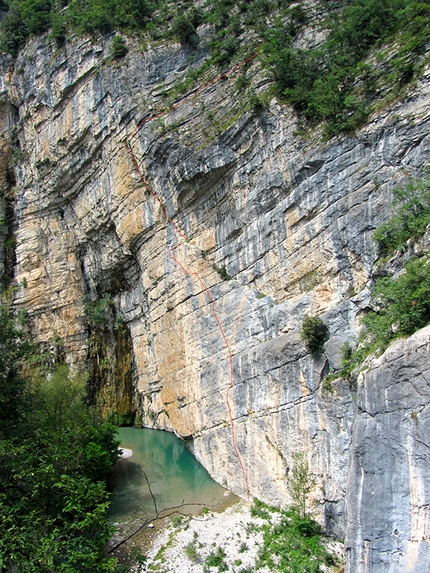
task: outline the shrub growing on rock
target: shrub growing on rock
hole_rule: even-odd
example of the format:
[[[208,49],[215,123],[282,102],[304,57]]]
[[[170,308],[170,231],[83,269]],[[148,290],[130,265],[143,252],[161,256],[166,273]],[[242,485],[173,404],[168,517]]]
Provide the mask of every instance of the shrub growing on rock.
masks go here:
[[[118,35],[113,38],[113,39],[111,47],[111,55],[113,59],[117,59],[123,57],[128,53],[128,49],[125,42],[124,38]]]
[[[417,240],[425,233],[427,226],[430,222],[430,174],[428,173],[423,178],[414,180],[406,186],[394,189],[393,192],[393,206],[395,210],[395,215],[388,221],[382,224],[375,232],[373,237],[379,244],[381,257],[393,255],[397,249],[405,248],[409,239]]]
[[[173,35],[177,37],[183,45],[184,44],[189,43],[196,33],[195,27],[191,19],[184,14],[179,14],[173,22],[172,29]]]
[[[319,355],[324,349],[324,344],[327,339],[327,329],[320,317],[305,315],[303,321],[302,325],[301,338],[312,356],[315,357]]]

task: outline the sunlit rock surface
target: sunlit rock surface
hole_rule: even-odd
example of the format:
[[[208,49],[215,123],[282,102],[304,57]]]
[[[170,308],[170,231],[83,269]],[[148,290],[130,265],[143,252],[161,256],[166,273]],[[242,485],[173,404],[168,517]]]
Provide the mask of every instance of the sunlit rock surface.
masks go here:
[[[145,125],[129,141],[145,176],[189,242],[175,251],[175,256],[189,273],[197,272],[209,289],[233,356],[233,388],[228,396],[234,420],[235,442],[244,464],[251,495],[272,503],[289,504],[287,480],[295,452],[303,452],[317,481],[309,504],[328,531],[346,539],[349,572],[421,571],[419,563],[428,558],[428,470],[425,464],[429,443],[424,346],[416,354],[407,354],[419,338],[396,344],[360,378],[358,390],[342,380],[334,381],[332,391],[322,388],[322,376],[340,367],[342,344],[355,340],[359,327],[359,313],[367,306],[368,283],[376,255],[371,232],[390,215],[391,189],[416,173],[429,157],[429,72],[418,83],[412,96],[379,112],[368,125],[354,135],[323,142],[318,133],[299,136],[293,113],[273,100],[262,110],[251,110],[232,76],[215,84],[162,117]],[[188,440],[189,446],[216,480],[246,498],[246,483],[234,450],[225,394],[229,385],[229,354],[201,283],[172,260],[168,250],[182,240],[142,182],[122,142],[143,118],[167,107],[164,92],[205,58],[204,46],[193,52],[176,44],[142,50],[130,41],[130,53],[120,61],[108,60],[111,37],[99,42],[73,39],[60,51],[44,39],[32,43],[19,56],[12,73],[5,63],[1,81],[2,164],[7,161],[10,141],[14,148],[13,181],[0,180],[14,203],[15,262],[16,308],[28,311],[33,336],[49,349],[60,338],[68,363],[80,368],[92,353],[84,300],[95,302],[110,294],[117,319],[130,334],[139,419],[144,425],[172,430]],[[312,360],[299,338],[303,314],[321,314],[330,332],[325,355]],[[269,83],[258,57],[243,72],[258,92]]]

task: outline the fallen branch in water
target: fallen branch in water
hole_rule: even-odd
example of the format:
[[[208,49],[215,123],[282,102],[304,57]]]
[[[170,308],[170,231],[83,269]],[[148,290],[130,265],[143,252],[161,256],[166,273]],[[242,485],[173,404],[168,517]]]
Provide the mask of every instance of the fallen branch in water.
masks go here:
[[[138,467],[143,474],[147,483],[148,489],[153,500],[154,503],[155,513],[157,517],[159,513],[156,502],[156,500],[151,488],[151,485],[148,478],[146,473],[140,465]]]
[[[171,507],[165,509],[160,512],[157,511],[155,517],[147,520],[142,524],[132,533],[109,549],[108,552],[110,554],[128,541],[133,537],[146,526],[150,523],[157,520],[166,518],[178,513],[186,518],[187,514],[180,513],[178,509],[189,506],[194,506],[211,507],[206,504],[200,503],[186,503],[183,499],[181,505]],[[219,504],[212,504],[212,507],[215,507]],[[171,513],[164,513],[168,511]],[[155,504],[155,498],[154,501]]]

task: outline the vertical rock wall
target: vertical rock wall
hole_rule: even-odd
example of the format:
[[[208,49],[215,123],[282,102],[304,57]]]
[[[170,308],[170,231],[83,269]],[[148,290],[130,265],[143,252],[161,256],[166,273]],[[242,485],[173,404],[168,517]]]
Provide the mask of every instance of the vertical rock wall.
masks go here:
[[[347,508],[348,520],[346,541],[347,565],[346,571],[352,573],[383,572],[424,572],[430,568],[429,513],[430,499],[430,452],[429,448],[430,418],[430,327],[421,330],[408,339],[396,341],[381,357],[372,361],[368,370],[360,375],[358,382],[358,414],[354,423],[350,467],[347,485]]]
[[[348,523],[347,548],[352,569],[373,562],[371,572],[383,571],[384,564],[365,555],[395,552],[398,534],[416,548],[417,535],[405,527],[396,535],[384,511],[366,512],[373,502],[371,478],[357,453],[363,435],[360,424],[367,422],[362,394],[340,379],[331,393],[321,387],[324,374],[339,367],[342,344],[357,337],[360,313],[367,305],[366,287],[376,257],[371,232],[388,217],[392,188],[414,174],[427,162],[430,149],[429,129],[430,107],[427,73],[408,99],[384,110],[356,135],[322,142],[317,133],[298,137],[294,115],[273,101],[261,111],[248,106],[233,77],[213,85],[177,109],[141,129],[130,142],[148,180],[178,226],[191,240],[174,254],[189,271],[196,271],[208,286],[233,355],[233,388],[229,395],[234,423],[236,444],[243,461],[252,496],[283,505],[289,503],[287,480],[295,452],[304,454],[318,483],[311,497],[316,514],[329,531],[343,538]],[[244,478],[233,448],[226,396],[229,380],[229,356],[204,290],[195,276],[188,275],[169,257],[169,249],[179,241],[174,229],[143,184],[121,142],[142,118],[166,106],[162,93],[183,77],[190,65],[198,66],[205,57],[204,46],[194,53],[175,44],[142,50],[136,45],[120,63],[108,60],[110,37],[98,42],[74,39],[62,50],[54,51],[46,38],[29,45],[17,60],[14,73],[1,75],[1,102],[17,109],[17,119],[9,112],[6,122],[14,122],[21,153],[14,164],[16,237],[15,304],[29,311],[31,328],[38,341],[49,346],[54,338],[62,339],[67,361],[75,366],[96,358],[98,373],[117,369],[102,360],[122,360],[115,352],[129,342],[116,340],[104,354],[93,354],[86,306],[110,297],[116,316],[131,337],[133,364],[123,365],[124,387],[133,379],[139,403],[139,419],[147,426],[168,429],[187,439],[191,449],[213,476],[240,495],[247,495]],[[325,355],[315,361],[309,356],[299,338],[304,314],[322,314],[330,335]],[[402,460],[387,466],[398,476],[397,464],[420,475],[415,447],[407,436],[415,421],[411,417],[400,427]],[[418,477],[412,477],[413,486],[399,498],[392,487],[384,494],[399,514],[422,498]],[[270,85],[257,58],[243,73],[257,92]],[[411,522],[424,519],[424,510],[411,512]],[[393,401],[392,423],[403,414]],[[418,564],[425,549],[417,549]]]

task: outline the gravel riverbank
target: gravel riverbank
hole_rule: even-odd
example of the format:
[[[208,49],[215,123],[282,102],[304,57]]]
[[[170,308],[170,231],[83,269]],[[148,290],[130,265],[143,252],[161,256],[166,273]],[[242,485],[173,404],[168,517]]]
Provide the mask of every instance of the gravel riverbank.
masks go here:
[[[156,571],[168,573],[202,573],[208,567],[208,563],[218,564],[212,571],[218,571],[220,563],[225,563],[225,571],[236,572],[242,571],[251,572],[257,556],[258,550],[262,543],[262,533],[255,530],[251,524],[261,521],[251,517],[250,506],[242,502],[226,509],[222,514],[209,512],[199,516],[174,518],[154,541],[148,555],[147,571]],[[269,570],[260,570],[265,573]]]
[[[243,501],[228,508],[221,513],[213,512],[202,513],[198,516],[175,516],[165,521],[163,527],[158,527],[149,547],[144,551],[147,561],[140,566],[136,565],[129,571],[135,573],[151,572],[166,573],[216,573],[225,571],[231,573],[254,573],[259,550],[263,544],[263,534],[259,529],[265,520],[251,515],[251,506]],[[342,553],[342,544],[332,541],[327,541],[330,552],[339,558]],[[333,573],[342,570],[337,567],[322,567],[322,571]],[[269,569],[265,567],[257,570],[260,573],[269,573]],[[278,515],[273,515],[273,523],[278,519]]]

